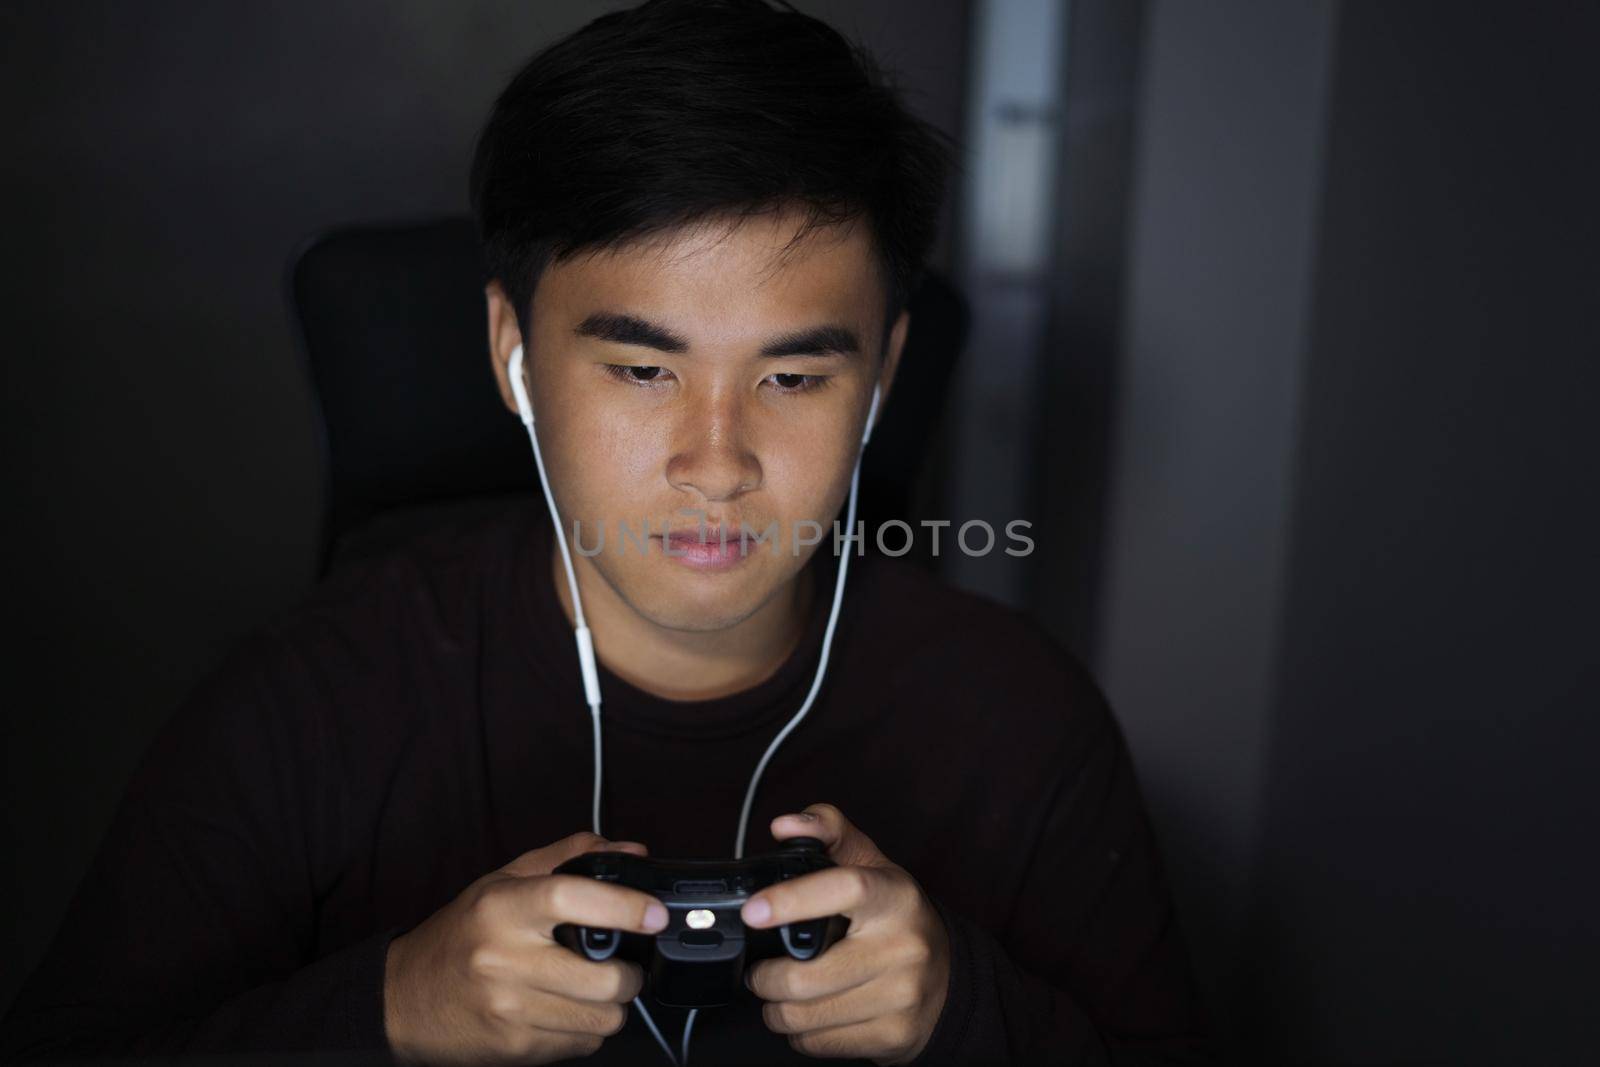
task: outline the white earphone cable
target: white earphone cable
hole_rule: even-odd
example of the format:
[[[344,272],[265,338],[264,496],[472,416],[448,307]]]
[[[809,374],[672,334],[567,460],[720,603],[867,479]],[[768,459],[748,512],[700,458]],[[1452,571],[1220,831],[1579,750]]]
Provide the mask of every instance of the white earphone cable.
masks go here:
[[[860,467],[858,458],[852,477],[847,512],[845,550],[840,559],[829,616],[823,637],[819,662],[809,691],[799,710],[775,737],[756,766],[745,795],[736,836],[734,858],[743,858],[746,833],[756,791],[765,769],[778,748],[809,712],[821,688],[830,654],[832,641],[837,625],[850,556],[856,542],[854,528]]]

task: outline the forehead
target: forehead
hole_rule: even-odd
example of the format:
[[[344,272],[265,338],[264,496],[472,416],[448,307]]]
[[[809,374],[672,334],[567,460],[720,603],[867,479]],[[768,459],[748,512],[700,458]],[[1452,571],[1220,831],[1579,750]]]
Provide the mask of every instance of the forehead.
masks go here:
[[[779,331],[830,321],[850,323],[865,331],[877,324],[883,312],[885,289],[869,227],[861,221],[817,227],[795,242],[804,220],[799,212],[700,221],[613,248],[582,254],[547,268],[535,292],[535,321],[574,324],[596,309],[635,314],[674,328],[697,344],[745,344]]]

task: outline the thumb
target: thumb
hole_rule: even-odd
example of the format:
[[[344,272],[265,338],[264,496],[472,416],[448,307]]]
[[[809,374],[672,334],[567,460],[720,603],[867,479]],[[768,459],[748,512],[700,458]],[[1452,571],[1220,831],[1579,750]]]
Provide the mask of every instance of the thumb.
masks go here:
[[[649,855],[646,846],[638,842],[614,842],[588,831],[582,831],[545,846],[525,852],[501,868],[502,873],[520,877],[548,875],[557,867],[568,860],[586,853],[600,851],[622,851],[641,856]]]
[[[791,837],[808,836],[819,840],[827,850],[830,859],[842,866],[884,867],[892,864],[871,839],[848,819],[837,806],[826,803],[816,803],[808,806],[803,812],[787,814],[774,819],[771,825],[772,834],[780,841]]]

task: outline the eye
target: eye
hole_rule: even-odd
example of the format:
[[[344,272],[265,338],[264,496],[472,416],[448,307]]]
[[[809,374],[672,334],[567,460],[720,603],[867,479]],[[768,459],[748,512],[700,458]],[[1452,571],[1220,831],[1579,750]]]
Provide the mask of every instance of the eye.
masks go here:
[[[667,380],[671,376],[665,368],[658,366],[634,365],[606,365],[606,372],[613,377],[630,384],[648,385]]]
[[[779,392],[797,393],[807,391],[821,387],[829,380],[827,375],[811,375],[788,373],[780,373],[769,376],[767,380],[771,382]]]

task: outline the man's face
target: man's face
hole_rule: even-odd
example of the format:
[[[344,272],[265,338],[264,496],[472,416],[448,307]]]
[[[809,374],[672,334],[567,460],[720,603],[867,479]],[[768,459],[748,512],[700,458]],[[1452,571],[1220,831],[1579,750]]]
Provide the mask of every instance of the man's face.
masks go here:
[[[780,259],[801,219],[787,213],[691,226],[617,250],[584,256],[547,268],[534,292],[524,366],[546,469],[569,540],[577,523],[584,550],[593,551],[604,531],[604,551],[574,564],[593,567],[632,610],[660,627],[701,631],[729,628],[751,616],[792,580],[817,548],[832,552],[832,524],[848,491],[874,384],[887,394],[908,324],[902,313],[883,352],[884,286],[866,226],[818,230]],[[489,288],[492,348],[503,394],[514,412],[505,365],[518,338],[515,316],[497,285]],[[776,526],[776,542],[739,549],[740,529],[764,534]],[[707,548],[672,540],[667,530],[696,537],[703,526],[714,544]],[[620,530],[642,531],[648,521],[650,536],[642,548]],[[797,547],[796,533],[814,539],[819,525],[824,533],[821,544]],[[719,527],[728,533],[728,551],[717,545]]]

